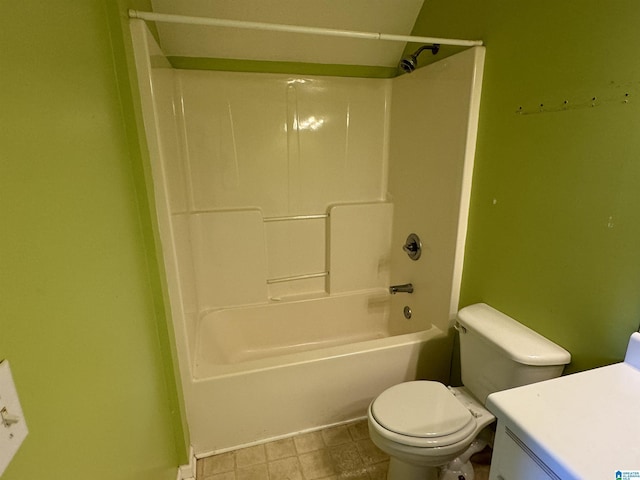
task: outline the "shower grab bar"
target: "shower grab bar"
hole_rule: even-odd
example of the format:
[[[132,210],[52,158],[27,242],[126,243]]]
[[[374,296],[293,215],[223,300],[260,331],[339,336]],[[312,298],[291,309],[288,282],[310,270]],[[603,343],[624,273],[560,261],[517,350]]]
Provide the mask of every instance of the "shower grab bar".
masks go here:
[[[309,274],[298,275],[268,279],[266,281],[267,284],[281,283],[291,281],[308,279],[315,278],[325,277],[329,275],[329,271],[325,272],[321,272]]]
[[[324,219],[329,217],[329,214],[313,214],[309,215],[303,215],[287,216],[271,217],[267,217],[263,218],[263,222],[267,222],[290,221],[300,220],[319,219]]]

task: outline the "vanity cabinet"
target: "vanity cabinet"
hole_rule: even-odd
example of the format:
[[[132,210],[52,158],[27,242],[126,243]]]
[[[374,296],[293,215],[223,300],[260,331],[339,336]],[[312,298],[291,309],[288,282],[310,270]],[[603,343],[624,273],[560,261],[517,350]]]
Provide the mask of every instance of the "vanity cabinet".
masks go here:
[[[640,417],[637,410],[640,403],[640,333],[633,333],[623,362],[491,394],[485,405],[498,418],[497,431],[489,480],[596,480],[640,478],[640,449],[639,445]]]
[[[559,480],[560,478],[521,440],[507,427],[499,421],[498,423],[494,447],[494,453],[491,465],[490,480]]]

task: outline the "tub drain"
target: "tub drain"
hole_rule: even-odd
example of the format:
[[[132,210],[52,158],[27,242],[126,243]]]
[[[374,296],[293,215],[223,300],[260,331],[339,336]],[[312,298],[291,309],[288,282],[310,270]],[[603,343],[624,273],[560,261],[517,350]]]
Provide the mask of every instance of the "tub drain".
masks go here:
[[[403,312],[406,319],[411,319],[412,315],[412,312],[410,307],[409,306],[405,306]]]

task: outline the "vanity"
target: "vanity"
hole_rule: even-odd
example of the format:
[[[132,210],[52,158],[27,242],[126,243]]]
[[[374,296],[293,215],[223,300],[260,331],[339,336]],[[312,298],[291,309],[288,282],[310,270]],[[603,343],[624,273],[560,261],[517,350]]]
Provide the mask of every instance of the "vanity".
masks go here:
[[[640,333],[633,333],[630,339],[624,362],[492,394],[487,398],[487,408],[498,418],[497,431],[489,480],[619,480],[640,479]]]

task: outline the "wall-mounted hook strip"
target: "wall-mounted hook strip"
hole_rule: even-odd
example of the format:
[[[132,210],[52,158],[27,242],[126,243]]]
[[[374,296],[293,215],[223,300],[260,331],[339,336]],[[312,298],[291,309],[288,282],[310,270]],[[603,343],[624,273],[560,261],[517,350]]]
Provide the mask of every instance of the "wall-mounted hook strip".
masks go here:
[[[559,102],[541,102],[534,107],[528,107],[523,105],[519,105],[514,112],[518,115],[526,115],[550,113],[597,107],[608,104],[617,104],[625,105],[631,103],[631,94],[626,92],[612,97],[603,98],[595,95],[588,98],[577,101],[573,100],[565,99]]]
[[[558,112],[597,107],[605,105],[616,105],[614,104],[626,105],[632,102],[633,97],[640,94],[640,81],[623,83],[613,82],[605,86],[588,90],[583,88],[580,92],[567,93],[563,95],[560,93],[556,94],[552,93],[545,98],[537,102],[531,102],[519,104],[515,109],[516,115],[527,115]]]

